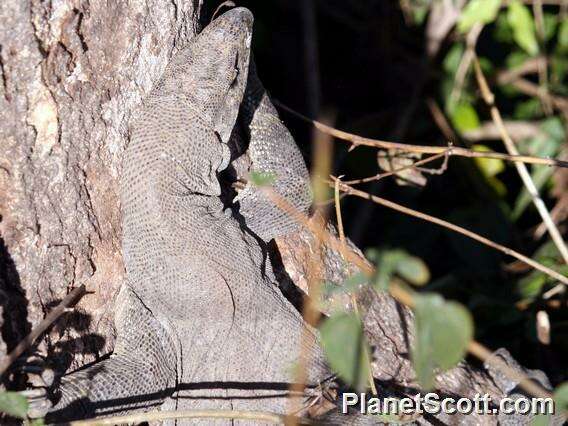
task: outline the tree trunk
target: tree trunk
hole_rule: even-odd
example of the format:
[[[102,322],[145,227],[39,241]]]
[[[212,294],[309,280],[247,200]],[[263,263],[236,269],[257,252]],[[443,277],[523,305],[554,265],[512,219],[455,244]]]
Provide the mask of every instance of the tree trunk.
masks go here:
[[[120,208],[118,190],[122,154],[128,141],[128,123],[132,114],[160,76],[173,53],[196,33],[201,4],[196,0],[91,1],[75,0],[3,0],[0,4],[0,225],[2,240],[0,247],[0,299],[2,318],[0,357],[11,349],[45,316],[46,312],[75,286],[85,284],[96,291],[85,296],[75,312],[58,322],[66,326],[52,329],[39,348],[52,359],[66,358],[67,367],[81,365],[110,350],[113,343],[113,298],[124,278],[121,250]]]

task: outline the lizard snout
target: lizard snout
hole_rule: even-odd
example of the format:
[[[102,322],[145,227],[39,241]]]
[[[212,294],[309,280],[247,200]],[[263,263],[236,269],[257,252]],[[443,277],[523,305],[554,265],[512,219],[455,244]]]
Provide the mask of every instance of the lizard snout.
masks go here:
[[[222,28],[229,33],[234,35],[244,32],[250,35],[252,32],[254,19],[252,13],[247,8],[241,7],[237,7],[224,13],[214,20],[207,28],[212,27],[211,29],[216,28]]]

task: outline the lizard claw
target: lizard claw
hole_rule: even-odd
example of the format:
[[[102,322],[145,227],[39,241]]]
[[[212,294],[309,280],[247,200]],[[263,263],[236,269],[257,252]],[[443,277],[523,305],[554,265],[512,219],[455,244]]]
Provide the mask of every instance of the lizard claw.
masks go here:
[[[52,403],[47,397],[47,392],[46,388],[35,388],[19,392],[19,393],[27,398],[28,402],[28,417],[33,419],[38,418],[42,418],[46,416],[48,412],[52,407]]]
[[[18,392],[28,400],[28,417],[32,419],[42,418],[46,415],[53,405],[48,396],[48,389],[55,383],[55,373],[53,369],[47,366],[45,360],[39,356],[32,356],[26,359],[22,359],[22,363],[19,367],[20,370],[28,374],[28,389]]]

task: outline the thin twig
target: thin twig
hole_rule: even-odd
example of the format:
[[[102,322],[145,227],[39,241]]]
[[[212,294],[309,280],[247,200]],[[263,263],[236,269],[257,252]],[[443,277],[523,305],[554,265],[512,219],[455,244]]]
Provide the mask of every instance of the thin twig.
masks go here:
[[[339,184],[341,177],[335,179],[334,193],[336,214],[337,221],[340,240],[343,250],[346,251],[346,243],[343,225],[341,210],[340,197]],[[367,365],[368,369],[368,379],[371,391],[374,396],[378,395],[372,372],[372,366],[369,354],[365,349],[364,354],[364,361]],[[353,292],[350,295],[356,317],[357,316],[360,320],[361,316],[356,296]]]
[[[466,47],[459,64],[455,75],[454,84],[449,98],[451,103],[455,103],[459,101],[465,82],[466,77],[475,56],[475,47],[480,34],[484,26],[482,23],[476,23],[467,34],[466,39]]]
[[[563,258],[564,262],[568,264],[568,249],[546,206],[541,198],[528,169],[526,165],[522,163],[515,163],[515,166],[537,210],[542,218],[551,237]],[[501,135],[502,140],[507,150],[510,155],[519,155],[516,145],[505,128],[501,115],[495,104],[495,98],[489,87],[481,69],[478,59],[475,56],[474,63],[474,67],[477,80],[484,100],[489,107],[491,116]]]
[[[458,137],[450,125],[444,114],[436,102],[432,98],[428,98],[426,102],[429,108],[433,118],[435,122],[446,139],[451,141],[455,143],[458,141]]]
[[[71,426],[94,426],[105,425],[128,424],[166,420],[169,419],[197,419],[201,418],[216,419],[233,419],[265,422],[275,424],[284,424],[289,417],[282,415],[268,412],[256,411],[226,410],[183,410],[179,411],[159,411],[112,417],[100,419],[75,421],[70,423]],[[302,419],[302,424],[311,424],[305,420]]]
[[[519,260],[535,269],[541,271],[568,286],[568,278],[532,259],[518,252],[464,228],[441,219],[406,207],[385,199],[354,188],[343,183],[339,183],[341,191],[376,203],[400,212],[438,225],[464,235],[481,243],[504,253]],[[329,182],[330,187],[335,183]]]
[[[313,233],[315,237],[332,250],[337,251],[341,254],[343,258],[357,266],[361,272],[371,278],[375,272],[375,268],[365,259],[348,247],[343,246],[340,241],[321,226],[314,225],[304,214],[300,212],[285,199],[270,188],[263,186],[262,190],[273,203],[279,208],[285,212],[297,222],[305,227]],[[514,370],[505,363],[496,357],[492,357],[492,352],[476,341],[471,341],[468,345],[468,352],[483,361],[488,362],[510,379],[519,383],[519,387],[536,397],[550,397],[549,393],[539,385],[531,381],[529,377]],[[410,308],[414,307],[414,300],[412,295],[404,288],[396,284],[392,284],[389,288],[389,292],[394,299]],[[334,185],[334,182],[328,182],[329,185]],[[368,199],[369,193],[365,198]]]
[[[344,230],[342,217],[341,210],[340,198],[339,183],[342,176],[335,179],[334,192],[334,197],[336,214],[336,218],[337,222],[340,241],[343,247],[344,252],[346,250],[346,246]]]
[[[561,167],[568,167],[568,161],[521,155],[509,155],[504,153],[492,152],[480,152],[458,147],[452,147],[450,148],[439,146],[414,145],[380,140],[363,137],[339,130],[318,121],[310,119],[303,115],[277,101],[272,101],[283,109],[303,120],[310,123],[321,132],[328,134],[336,138],[350,143],[354,146],[361,145],[385,149],[395,149],[406,152],[413,152],[427,154],[439,154],[448,151],[448,156],[454,156],[472,158],[485,158],[498,159],[506,161],[515,162]]]
[[[508,84],[517,79],[527,74],[537,73],[541,67],[542,62],[546,63],[549,60],[544,56],[540,56],[528,59],[519,66],[501,71],[497,74],[497,78],[500,84]]]
[[[318,202],[323,201],[327,194],[327,186],[320,177],[329,175],[332,166],[332,141],[329,135],[314,132],[313,143],[313,164],[312,175],[314,180],[313,184],[314,200]],[[321,286],[320,273],[321,264],[319,260],[322,252],[321,240],[316,239],[314,246],[314,256],[310,258],[309,273],[307,277],[309,294],[313,297],[304,297],[302,315],[309,326],[316,327],[321,314],[314,301],[320,300]],[[295,383],[291,387],[291,392],[302,392],[307,378],[306,366],[311,355],[306,350],[309,346],[309,342],[312,337],[311,331],[306,327],[302,330],[299,360],[297,364]],[[291,413],[298,413],[303,409],[296,399],[290,399]],[[286,423],[290,426],[296,426],[295,416]],[[324,219],[326,210],[321,208],[320,213]],[[325,121],[333,118],[324,116]],[[319,225],[323,228],[325,219]]]
[[[518,121],[513,120],[509,121],[504,121],[504,126],[511,137],[515,140],[520,140],[542,136],[547,134],[541,129],[541,122],[537,121],[532,122],[528,121]],[[469,130],[463,132],[463,138],[470,142],[477,142],[485,140],[493,140],[500,139],[500,131],[493,121],[488,121],[486,122],[482,122],[477,128]]]
[[[449,155],[449,147],[445,152],[431,156],[400,168],[391,171],[378,174],[368,177],[355,180],[347,181],[343,181],[343,183],[351,185],[356,184],[365,183],[373,181],[377,181],[390,176],[396,175],[400,173],[409,169],[414,169],[420,166],[431,162],[441,158],[447,159]],[[428,170],[431,172],[435,172],[437,174],[441,174],[436,170]],[[445,170],[445,162],[442,166],[441,170]]]
[[[86,288],[85,285],[81,285],[73,290],[61,301],[57,307],[50,311],[48,315],[21,341],[18,344],[0,363],[0,377],[3,376],[6,371],[13,362],[24,353],[43,332],[50,327],[52,323],[56,321],[62,314],[66,312],[69,307],[77,303],[86,292]]]
[[[509,84],[522,93],[528,96],[537,97],[551,103],[552,106],[565,114],[568,114],[568,99],[564,97],[544,92],[538,85],[523,78],[520,78],[509,81],[501,79],[499,74],[496,79],[499,84]]]

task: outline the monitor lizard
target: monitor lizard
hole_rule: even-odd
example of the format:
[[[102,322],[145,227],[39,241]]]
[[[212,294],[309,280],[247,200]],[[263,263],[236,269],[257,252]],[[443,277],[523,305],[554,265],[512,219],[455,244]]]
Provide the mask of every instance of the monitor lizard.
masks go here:
[[[308,326],[290,302],[282,294],[267,256],[267,242],[295,230],[297,225],[251,184],[247,184],[234,200],[226,198],[219,174],[231,166],[241,175],[252,169],[275,174],[274,189],[298,210],[307,213],[311,203],[308,172],[294,140],[280,119],[258,77],[250,56],[253,16],[246,8],[234,8],[216,19],[174,56],[162,77],[146,99],[131,126],[131,141],[124,156],[121,189],[124,258],[128,277],[117,299],[115,320],[118,336],[114,352],[108,358],[63,377],[51,396],[35,402],[36,411],[58,421],[157,408],[172,409],[216,408],[286,412],[299,351],[309,354],[306,394],[297,397],[304,400],[333,375],[325,361],[316,331]],[[329,413],[324,421],[356,424],[375,423],[374,419]],[[302,330],[308,330],[308,340],[301,340]]]

